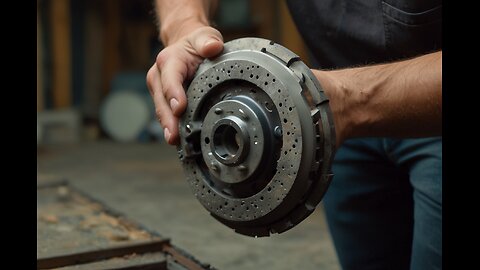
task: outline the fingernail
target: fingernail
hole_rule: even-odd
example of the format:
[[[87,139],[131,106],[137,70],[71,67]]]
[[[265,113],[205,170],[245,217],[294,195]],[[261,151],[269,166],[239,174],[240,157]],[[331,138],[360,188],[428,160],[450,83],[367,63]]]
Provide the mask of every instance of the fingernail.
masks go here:
[[[176,112],[177,106],[178,108],[179,102],[174,98],[173,97],[170,101],[170,106],[173,112]]]
[[[165,128],[164,131],[164,137],[167,143],[168,143],[171,135],[170,130],[169,132],[168,128]]]
[[[217,41],[218,40],[212,39],[210,39],[206,41],[204,45],[205,46],[207,46]]]

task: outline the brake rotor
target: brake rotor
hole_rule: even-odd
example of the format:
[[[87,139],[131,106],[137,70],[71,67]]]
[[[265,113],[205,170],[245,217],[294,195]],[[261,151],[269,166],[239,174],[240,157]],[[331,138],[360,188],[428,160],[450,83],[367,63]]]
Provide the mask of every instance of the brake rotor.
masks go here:
[[[178,152],[187,180],[200,203],[218,220],[241,234],[252,236],[268,236],[272,233],[281,233],[293,227],[310,215],[321,200],[332,178],[331,165],[335,149],[335,134],[332,115],[328,105],[328,100],[315,76],[299,57],[286,48],[271,41],[259,38],[242,38],[225,43],[223,53],[214,59],[206,59],[199,67],[186,92],[188,105],[179,125],[180,141]]]

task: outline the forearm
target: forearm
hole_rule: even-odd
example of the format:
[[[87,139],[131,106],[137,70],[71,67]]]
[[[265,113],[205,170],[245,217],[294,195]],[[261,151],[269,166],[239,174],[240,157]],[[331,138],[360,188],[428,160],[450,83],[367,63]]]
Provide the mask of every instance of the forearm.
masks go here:
[[[417,137],[441,135],[442,121],[442,52],[440,51],[412,59],[394,63],[330,71],[314,71],[322,83],[328,96],[329,96],[336,124],[343,130],[340,140],[355,137],[375,137],[379,136],[398,137]]]
[[[165,45],[169,45],[188,33],[199,27],[209,25],[209,19],[213,14],[217,5],[217,0],[156,0],[156,4],[155,9],[159,26],[160,38]]]

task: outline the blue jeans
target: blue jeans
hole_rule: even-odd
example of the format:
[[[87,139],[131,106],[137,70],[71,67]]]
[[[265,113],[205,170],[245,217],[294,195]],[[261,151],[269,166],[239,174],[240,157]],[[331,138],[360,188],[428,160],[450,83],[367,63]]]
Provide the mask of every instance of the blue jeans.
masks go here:
[[[365,138],[348,140],[337,151],[333,167],[334,178],[323,200],[328,224],[341,266],[346,269],[442,269],[442,137],[419,139],[403,139]]]

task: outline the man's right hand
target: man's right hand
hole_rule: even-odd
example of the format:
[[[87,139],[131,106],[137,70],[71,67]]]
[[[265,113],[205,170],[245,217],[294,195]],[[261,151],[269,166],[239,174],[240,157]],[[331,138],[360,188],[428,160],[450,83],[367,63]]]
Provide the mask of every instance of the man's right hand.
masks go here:
[[[147,73],[147,85],[154,102],[157,116],[164,130],[165,141],[172,145],[178,144],[178,122],[186,107],[187,103],[183,82],[188,79],[192,78],[203,59],[216,56],[223,51],[223,37],[219,31],[209,26],[203,26],[198,28],[166,46],[157,56],[156,61]]]

